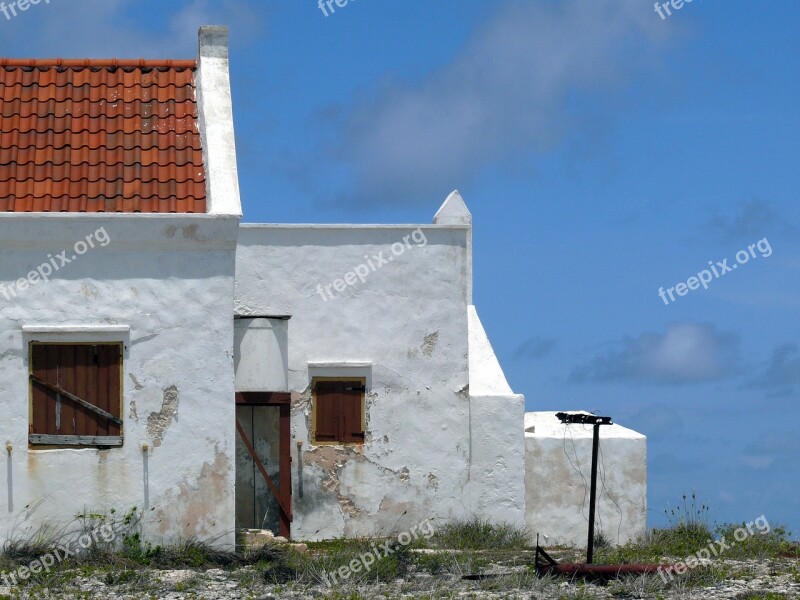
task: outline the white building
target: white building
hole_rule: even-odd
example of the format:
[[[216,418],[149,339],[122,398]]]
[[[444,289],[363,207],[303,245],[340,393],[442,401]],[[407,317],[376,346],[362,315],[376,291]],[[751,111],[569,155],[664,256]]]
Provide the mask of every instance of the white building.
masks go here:
[[[575,528],[581,513],[571,498],[553,493],[551,513],[531,486],[557,490],[564,484],[557,458],[545,456],[547,441],[524,433],[524,398],[510,390],[472,303],[472,217],[457,191],[447,198],[430,225],[248,225],[241,222],[225,28],[202,27],[199,57],[195,62],[0,61],[0,382],[3,390],[0,440],[7,448],[7,506],[0,513],[0,535],[6,536],[85,511],[142,509],[144,535],[155,543],[193,537],[231,545],[236,528],[270,527],[298,539],[390,534],[433,517],[434,523],[473,515],[539,529],[552,536]],[[644,530],[644,452],[635,451],[636,467],[614,475],[612,495],[636,485],[624,526],[629,534]],[[536,517],[526,516],[526,496],[536,498]],[[563,521],[539,524],[540,516]]]

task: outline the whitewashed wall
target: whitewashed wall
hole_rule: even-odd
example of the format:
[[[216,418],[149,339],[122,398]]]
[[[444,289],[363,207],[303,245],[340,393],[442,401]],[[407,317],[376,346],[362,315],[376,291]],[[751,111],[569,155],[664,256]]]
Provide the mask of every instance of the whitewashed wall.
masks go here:
[[[539,533],[542,546],[562,544],[586,547],[587,542],[593,430],[589,425],[563,425],[555,416],[555,412],[532,412],[525,414],[525,476],[527,528],[534,542]],[[602,460],[599,465],[596,525],[595,532],[601,531],[612,544],[622,544],[644,533],[646,528],[646,436],[616,424],[600,427],[600,445]]]
[[[474,509],[468,487],[470,439],[469,428],[467,301],[467,226],[422,226],[426,244],[409,248],[393,257],[391,247],[418,226],[241,226],[237,259],[236,311],[238,315],[291,316],[289,323],[289,388],[293,392],[292,423],[294,538],[311,539],[386,533],[407,528],[427,518],[445,519],[467,515]],[[310,384],[312,375],[364,375],[367,379],[367,432],[364,446],[313,446],[310,442],[311,415]],[[381,252],[393,259],[332,298],[323,299],[316,286],[325,286]],[[300,463],[303,474],[303,497],[297,484]]]
[[[472,466],[470,475],[474,509],[478,515],[491,515],[494,521],[508,523],[520,528],[525,528],[524,435],[522,425],[524,417],[524,397],[513,393],[507,381],[474,306],[468,306],[470,391],[470,421]]]
[[[11,455],[3,453],[7,476],[0,495],[0,538],[19,534],[49,518],[63,522],[86,509],[100,511],[144,508],[147,516],[144,534],[155,542],[194,537],[232,544],[234,523],[234,462],[233,277],[238,218],[195,215],[0,214],[0,285],[19,279],[65,248],[71,256],[74,243],[102,227],[108,233],[109,244],[92,249],[53,275],[49,283],[40,282],[8,301],[0,292],[0,437],[0,446],[12,445]],[[37,450],[28,448],[28,343],[31,339],[72,340],[119,340],[124,342],[124,447],[106,450],[88,449]],[[60,328],[74,333],[34,333],[31,328]],[[39,506],[32,514],[25,507]],[[145,455],[142,443],[151,448]]]

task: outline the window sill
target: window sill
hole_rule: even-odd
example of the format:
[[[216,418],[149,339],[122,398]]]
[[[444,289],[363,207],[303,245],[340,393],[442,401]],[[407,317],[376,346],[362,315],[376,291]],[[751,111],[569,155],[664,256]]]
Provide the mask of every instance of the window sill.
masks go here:
[[[32,449],[52,449],[52,447],[62,447],[66,446],[71,447],[94,448],[122,447],[123,443],[123,436],[86,436],[64,435],[29,434],[29,443]]]

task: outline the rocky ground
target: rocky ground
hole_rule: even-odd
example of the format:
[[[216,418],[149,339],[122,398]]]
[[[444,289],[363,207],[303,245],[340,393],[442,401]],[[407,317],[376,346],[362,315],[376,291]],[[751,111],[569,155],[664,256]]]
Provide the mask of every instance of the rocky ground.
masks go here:
[[[236,569],[178,570],[126,569],[81,567],[52,573],[45,581],[29,582],[23,587],[0,586],[0,599],[48,598],[129,600],[140,599],[176,600],[193,598],[214,600],[319,599],[351,600],[379,598],[451,598],[571,600],[598,599],[656,599],[763,600],[800,599],[800,562],[796,559],[767,559],[763,560],[718,560],[703,568],[678,577],[666,586],[658,576],[634,577],[601,585],[536,578],[527,565],[490,564],[481,570],[483,578],[478,580],[464,579],[456,560],[438,575],[414,569],[395,581],[375,583],[363,582],[328,587],[320,583],[314,584],[291,582],[276,585],[265,582],[263,570],[254,565]]]

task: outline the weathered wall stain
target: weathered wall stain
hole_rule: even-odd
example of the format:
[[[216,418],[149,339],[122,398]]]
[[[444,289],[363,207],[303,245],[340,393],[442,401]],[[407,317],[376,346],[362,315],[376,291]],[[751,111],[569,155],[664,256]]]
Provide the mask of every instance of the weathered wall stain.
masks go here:
[[[421,347],[422,353],[427,356],[431,356],[436,347],[438,340],[439,333],[437,331],[425,336],[424,341]]]
[[[216,526],[216,516],[219,512],[218,499],[228,493],[232,464],[228,457],[217,446],[213,463],[204,462],[198,475],[192,480],[185,479],[179,484],[177,493],[167,494],[158,508],[154,509],[153,514],[160,535],[167,535],[175,531],[176,526],[184,540],[195,538],[203,539],[208,537]]]
[[[129,376],[131,380],[134,385],[135,390],[142,390],[144,387],[139,382],[133,373],[129,373]]]
[[[197,241],[199,239],[197,234],[198,226],[197,224],[193,224],[188,226],[182,227],[182,232],[184,240],[185,239]]]
[[[179,395],[178,388],[173,385],[164,390],[162,405],[161,411],[150,413],[147,420],[147,432],[153,442],[154,447],[160,447],[166,429],[171,425],[173,420],[177,414],[179,402]]]

